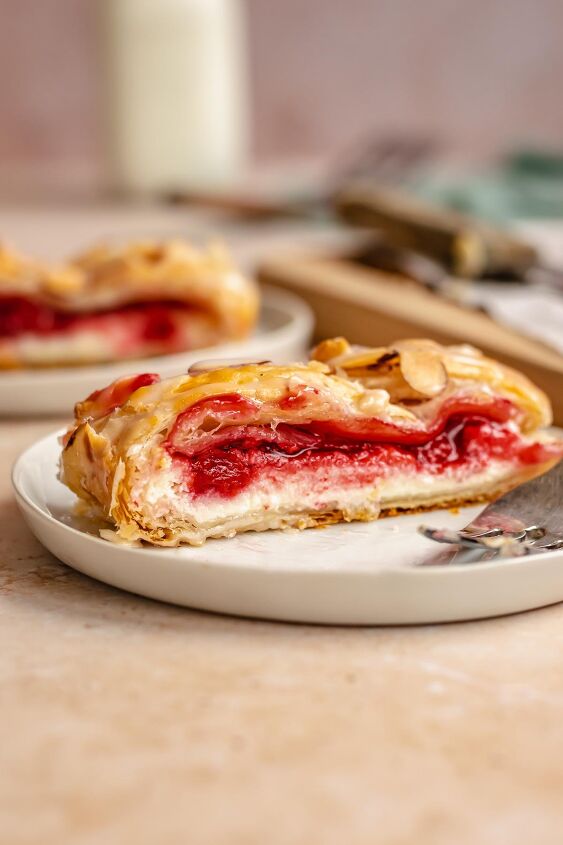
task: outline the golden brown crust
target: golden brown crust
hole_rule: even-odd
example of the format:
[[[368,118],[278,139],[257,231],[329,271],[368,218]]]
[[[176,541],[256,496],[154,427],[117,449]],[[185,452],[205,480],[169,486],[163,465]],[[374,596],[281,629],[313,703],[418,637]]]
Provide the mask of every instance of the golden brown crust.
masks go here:
[[[306,364],[279,366],[267,363],[225,366],[138,387],[136,379],[122,381],[76,405],[76,418],[62,455],[62,479],[82,499],[98,504],[104,516],[114,521],[122,539],[135,540],[141,538],[162,545],[177,545],[179,527],[174,523],[149,526],[144,518],[142,496],[139,492],[140,454],[150,459],[144,474],[169,470],[170,459],[162,445],[178,417],[201,400],[233,394],[250,401],[250,416],[241,422],[250,425],[305,424],[312,420],[378,420],[413,431],[424,430],[440,412],[443,402],[460,400],[486,404],[496,399],[509,399],[520,412],[512,421],[526,437],[550,421],[549,403],[545,396],[524,377],[467,347],[444,348],[428,340],[403,340],[387,348],[359,349],[338,338],[320,344],[313,352],[314,360]],[[202,526],[195,521],[181,541],[202,542],[206,537],[221,536],[243,530],[288,527],[308,527],[342,520],[375,519],[382,510],[453,506],[490,497],[523,479],[523,474],[539,470],[514,467],[507,476],[475,477],[475,488],[454,484],[447,492],[429,489],[419,496],[394,493],[392,502],[379,495],[344,508],[274,511],[265,515],[252,513]],[[205,424],[197,417],[187,437],[197,437],[225,423],[206,414]],[[111,411],[117,396],[119,405]]]

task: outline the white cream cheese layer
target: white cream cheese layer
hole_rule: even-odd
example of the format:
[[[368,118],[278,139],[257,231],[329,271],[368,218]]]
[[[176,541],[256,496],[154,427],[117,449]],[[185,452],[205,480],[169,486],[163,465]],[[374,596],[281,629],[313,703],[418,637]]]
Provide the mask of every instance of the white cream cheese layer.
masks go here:
[[[341,510],[349,519],[375,518],[381,509],[408,507],[450,500],[463,500],[500,484],[514,475],[514,463],[503,461],[491,461],[485,469],[472,473],[466,468],[453,469],[439,474],[415,470],[407,473],[403,470],[390,471],[387,476],[367,483],[353,483],[354,468],[349,472],[344,483],[342,469],[336,466],[323,468],[322,472],[314,472],[308,467],[289,473],[263,474],[238,494],[228,498],[211,494],[192,496],[184,481],[181,463],[174,461],[164,452],[157,471],[140,461],[136,481],[131,492],[132,509],[140,514],[145,528],[152,529],[175,526],[178,531],[184,525],[189,535],[197,527],[205,532],[216,526],[241,519],[247,527],[271,527],[271,518],[292,514],[328,513]]]
[[[165,341],[143,339],[142,334],[138,334],[130,318],[122,318],[117,314],[103,317],[99,329],[89,328],[72,330],[48,335],[26,334],[0,342],[0,353],[5,349],[24,365],[45,367],[67,362],[71,365],[100,362],[138,355],[156,354],[166,345]],[[196,312],[176,315],[177,330],[182,336],[174,338],[175,347],[188,349],[212,346],[220,340],[217,324],[212,316]]]

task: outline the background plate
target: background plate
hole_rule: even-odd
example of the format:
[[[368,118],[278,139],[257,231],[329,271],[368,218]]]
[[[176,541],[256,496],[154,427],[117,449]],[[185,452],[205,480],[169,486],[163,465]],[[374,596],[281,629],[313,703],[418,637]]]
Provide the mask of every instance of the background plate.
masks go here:
[[[112,585],[148,597],[206,610],[278,620],[334,624],[410,624],[475,619],[535,608],[563,600],[563,551],[468,565],[420,566],[429,557],[445,554],[442,547],[416,534],[416,526],[423,520],[441,526],[461,527],[481,509],[476,507],[462,509],[456,516],[447,511],[381,520],[370,524],[358,523],[293,533],[282,532],[250,533],[228,540],[213,540],[198,548],[185,546],[178,549],[140,548],[114,545],[97,537],[97,528],[73,517],[74,495],[55,478],[60,447],[55,433],[30,447],[17,461],[12,475],[18,502],[30,529],[54,555],[77,570]]]
[[[121,376],[137,372],[156,372],[165,377],[185,372],[192,362],[214,358],[236,358],[249,361],[267,357],[280,363],[302,359],[311,337],[313,325],[312,311],[299,297],[273,287],[265,287],[259,323],[253,336],[245,340],[173,355],[125,361],[92,367],[56,368],[41,370],[19,370],[0,372],[0,413],[4,416],[24,415],[29,416],[69,415],[76,401]]]

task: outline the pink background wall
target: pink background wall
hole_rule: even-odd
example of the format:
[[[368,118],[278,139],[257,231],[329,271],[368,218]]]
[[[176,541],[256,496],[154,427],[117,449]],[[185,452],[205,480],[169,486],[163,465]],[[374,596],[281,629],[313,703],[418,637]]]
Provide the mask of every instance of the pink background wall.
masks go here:
[[[563,146],[563,5],[561,0],[331,0],[248,0],[254,119],[254,147],[258,157],[329,152],[352,140],[364,130],[410,128],[435,133],[473,152],[520,139],[544,141]],[[9,161],[83,161],[96,166],[101,161],[100,102],[95,0],[0,0],[0,160],[4,169]]]

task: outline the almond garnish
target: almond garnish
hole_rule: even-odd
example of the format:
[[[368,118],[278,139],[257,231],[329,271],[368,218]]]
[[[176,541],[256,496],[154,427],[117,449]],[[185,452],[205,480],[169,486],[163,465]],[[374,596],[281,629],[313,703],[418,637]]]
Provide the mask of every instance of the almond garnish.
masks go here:
[[[436,396],[444,390],[448,381],[448,375],[442,359],[440,347],[432,341],[422,340],[406,340],[395,344],[400,354],[400,367],[403,377],[409,386],[418,393],[426,397]]]
[[[347,340],[342,337],[337,337],[330,339],[324,340],[312,349],[310,357],[315,360],[322,362],[328,362],[335,358],[343,355],[350,351],[351,347]]]
[[[273,363],[269,360],[251,361],[242,361],[232,358],[225,359],[209,359],[195,362],[188,368],[187,375],[199,375],[217,370],[228,368],[237,368],[247,366],[260,366]]]

